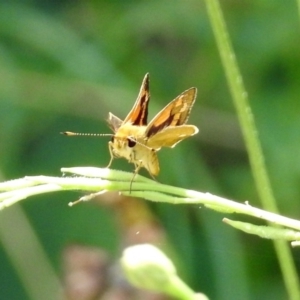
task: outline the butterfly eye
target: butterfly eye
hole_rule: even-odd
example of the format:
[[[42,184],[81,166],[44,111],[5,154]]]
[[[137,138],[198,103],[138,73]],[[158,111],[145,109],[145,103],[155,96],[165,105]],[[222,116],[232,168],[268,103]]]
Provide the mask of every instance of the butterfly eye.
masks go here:
[[[114,138],[116,137],[112,136],[111,138],[111,142],[114,142]]]
[[[134,139],[129,139],[128,137],[127,142],[128,140],[128,146],[131,148],[135,146],[136,145],[136,141],[132,140]]]

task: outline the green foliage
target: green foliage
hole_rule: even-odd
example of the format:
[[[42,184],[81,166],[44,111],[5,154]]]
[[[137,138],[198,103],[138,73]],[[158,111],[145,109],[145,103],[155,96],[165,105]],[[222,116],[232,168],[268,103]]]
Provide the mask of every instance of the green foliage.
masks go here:
[[[105,120],[109,110],[122,119],[132,106],[145,73],[150,71],[151,91],[150,117],[187,87],[198,87],[198,97],[189,122],[200,128],[200,133],[171,150],[167,148],[160,153],[161,172],[158,178],[160,182],[221,195],[259,206],[259,202],[226,80],[204,5],[195,1],[165,1],[63,1],[59,2],[29,1],[2,1],[0,9],[0,171],[3,180],[38,174],[58,175],[59,168],[77,165],[106,166],[109,160],[107,139],[68,139],[58,134],[63,130],[109,133]],[[296,12],[296,4],[270,1],[252,2],[231,1],[221,4],[257,125],[271,180],[281,213],[299,219],[300,175],[299,153],[300,103],[300,84],[299,19]],[[189,285],[215,299],[284,299],[286,294],[277,262],[269,241],[239,234],[222,224],[220,215],[197,207],[175,207],[163,204],[154,204],[151,208],[167,232]],[[21,204],[35,230],[45,251],[56,271],[60,270],[60,253],[65,244],[75,241],[107,249],[112,257],[119,257],[121,244],[120,235],[110,210],[93,206],[91,202],[71,209],[66,206],[69,201],[77,199],[80,195],[65,193],[40,196]],[[0,251],[2,299],[31,299],[26,292],[27,288],[18,279],[17,270],[10,261],[4,238],[0,232],[3,247]],[[113,167],[129,171],[134,168],[124,160],[113,162]],[[6,230],[3,222],[4,216],[0,216],[1,232]],[[10,226],[19,226],[12,218]]]

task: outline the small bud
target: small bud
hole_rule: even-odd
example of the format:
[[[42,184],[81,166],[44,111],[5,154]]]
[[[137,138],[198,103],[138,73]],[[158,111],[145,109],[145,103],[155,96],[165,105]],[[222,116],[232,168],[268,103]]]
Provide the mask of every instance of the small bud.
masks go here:
[[[163,292],[169,289],[169,285],[173,277],[177,276],[175,267],[169,258],[161,251],[157,248],[153,246],[148,244],[138,245],[130,247],[124,250],[123,255],[121,259],[121,264],[125,273],[126,273],[128,279],[131,283],[137,287],[150,290]]]
[[[121,260],[121,264],[128,280],[134,285],[139,288],[151,290],[169,295],[178,299],[193,300],[199,299],[204,300],[209,300],[205,295],[201,294],[196,295],[194,291],[177,276],[175,267],[171,260],[161,251],[157,248],[148,244],[143,245],[138,245],[130,247],[124,250]]]

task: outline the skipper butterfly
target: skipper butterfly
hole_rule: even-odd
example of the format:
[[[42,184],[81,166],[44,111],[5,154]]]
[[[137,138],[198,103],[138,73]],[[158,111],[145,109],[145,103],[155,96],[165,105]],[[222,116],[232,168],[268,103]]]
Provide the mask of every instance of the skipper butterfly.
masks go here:
[[[197,88],[191,88],[185,91],[178,96],[159,112],[149,123],[147,122],[148,112],[148,107],[150,99],[149,84],[149,74],[146,74],[144,78],[136,101],[132,109],[123,121],[109,112],[108,123],[114,134],[91,134],[67,132],[62,133],[68,136],[82,135],[99,136],[112,136],[111,140],[108,144],[111,158],[107,167],[110,167],[114,158],[121,157],[126,159],[135,166],[134,177],[141,168],[145,168],[153,178],[158,175],[160,170],[157,152],[163,147],[168,147],[172,148],[181,141],[197,133],[199,129],[195,126],[186,124],[191,110],[196,98],[197,92]]]

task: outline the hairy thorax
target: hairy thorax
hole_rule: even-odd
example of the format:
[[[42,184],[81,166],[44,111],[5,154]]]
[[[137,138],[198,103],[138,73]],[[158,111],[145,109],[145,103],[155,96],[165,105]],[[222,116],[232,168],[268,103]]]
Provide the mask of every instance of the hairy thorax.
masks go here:
[[[110,146],[114,155],[117,157],[124,157],[130,162],[135,164],[135,166],[139,168],[142,167],[146,168],[152,176],[156,176],[159,172],[159,168],[156,154],[155,150],[148,147],[147,142],[145,135],[146,126],[133,126],[130,124],[125,124],[120,127],[116,133],[112,142],[110,142]]]

